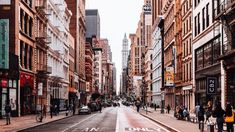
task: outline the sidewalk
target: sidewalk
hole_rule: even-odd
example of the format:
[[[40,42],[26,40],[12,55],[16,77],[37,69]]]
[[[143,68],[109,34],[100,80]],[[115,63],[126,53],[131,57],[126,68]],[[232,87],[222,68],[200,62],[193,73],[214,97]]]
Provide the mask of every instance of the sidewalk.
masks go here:
[[[140,110],[140,114],[166,127],[172,130],[172,131],[179,132],[200,132],[199,128],[198,123],[194,123],[182,120],[178,120],[174,117],[173,113],[175,112],[171,111],[170,110],[170,114],[162,114],[160,113],[160,109],[157,109],[156,111],[153,109],[148,107],[147,109],[148,111],[146,115],[146,110],[142,109]],[[207,130],[207,126],[205,123],[204,127],[204,131],[206,132]]]
[[[0,119],[0,132],[14,132],[28,128],[34,127],[37,126],[51,122],[65,118],[72,116],[71,114],[68,116],[65,115],[65,112],[60,112],[60,114],[56,116],[53,116],[53,118],[51,118],[49,113],[48,112],[46,117],[45,119],[44,117],[42,122],[36,122],[36,115],[28,115],[20,117],[12,117],[11,119],[11,123],[10,125],[6,125],[6,120],[4,119]]]

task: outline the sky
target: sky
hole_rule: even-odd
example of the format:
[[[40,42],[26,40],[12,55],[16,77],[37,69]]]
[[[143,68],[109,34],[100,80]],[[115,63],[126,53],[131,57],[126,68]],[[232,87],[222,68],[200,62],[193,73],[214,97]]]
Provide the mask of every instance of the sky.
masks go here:
[[[130,46],[129,34],[131,33],[135,33],[138,25],[138,21],[140,20],[140,15],[144,0],[86,0],[86,9],[98,9],[98,10],[100,17],[100,34],[101,38],[107,38],[111,47],[112,55],[112,61],[115,63],[117,76],[116,78],[117,82],[117,92],[119,92],[120,84],[120,78],[122,63],[122,57],[121,53],[122,47],[122,41],[124,37],[125,32],[126,33]]]

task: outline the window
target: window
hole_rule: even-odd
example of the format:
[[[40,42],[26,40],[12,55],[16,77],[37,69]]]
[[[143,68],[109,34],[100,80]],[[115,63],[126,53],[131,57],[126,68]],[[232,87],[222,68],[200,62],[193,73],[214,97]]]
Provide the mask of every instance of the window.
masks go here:
[[[197,18],[198,22],[197,24],[198,26],[198,34],[200,34],[200,14],[199,12],[197,16],[198,20]]]
[[[196,37],[197,35],[197,16],[195,16],[194,19],[194,33]]]
[[[186,20],[186,33],[188,33],[188,20]]]
[[[205,8],[203,8],[202,11],[202,30],[206,29],[205,28]]]
[[[26,13],[24,16],[24,31],[23,29],[24,33],[28,34],[26,33],[28,33],[27,30],[28,30],[27,27],[28,15]]]
[[[186,39],[185,47],[186,51],[185,52],[185,56],[189,55],[188,54],[187,50],[188,52],[188,41]]]
[[[192,42],[191,41],[191,37],[189,40],[189,53],[190,55],[192,51],[191,50],[191,46],[192,48],[191,44]]]
[[[33,53],[33,49],[30,45],[29,50],[29,61],[28,59],[29,63],[29,69],[32,70],[32,63]]]
[[[195,57],[196,61],[196,70],[199,70],[203,68],[203,48],[200,48],[196,50],[196,59]]]
[[[191,70],[192,72],[191,60],[189,64],[190,68],[189,66],[189,72],[190,80],[192,80]]]
[[[32,33],[33,21],[31,17],[29,20],[29,36],[32,37]]]
[[[23,41],[20,41],[20,63],[22,67],[24,67],[23,64]]]
[[[219,38],[218,38],[214,40],[213,45],[213,63],[215,63],[219,62],[218,59],[218,58],[220,54],[220,45]]]
[[[211,43],[209,43],[205,45],[204,50],[204,66],[206,67],[211,65],[212,63],[212,48]]]
[[[189,30],[191,30],[192,23],[191,22],[191,16],[189,16]]]
[[[23,18],[24,14],[24,13],[22,9],[20,9],[20,29],[22,32],[24,23],[24,16]]]
[[[27,61],[27,56],[28,46],[29,45],[25,44],[24,51],[24,68],[27,69],[28,68]]]
[[[209,25],[209,2],[206,6],[206,27],[210,26]]]
[[[200,2],[200,0],[194,0],[195,6],[196,7]]]

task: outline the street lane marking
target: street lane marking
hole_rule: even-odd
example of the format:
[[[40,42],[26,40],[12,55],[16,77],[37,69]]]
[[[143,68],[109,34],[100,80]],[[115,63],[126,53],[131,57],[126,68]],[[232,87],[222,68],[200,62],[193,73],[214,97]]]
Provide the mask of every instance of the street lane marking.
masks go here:
[[[138,115],[143,117],[147,120],[152,124],[155,126],[159,127],[165,131],[168,132],[170,131],[168,130],[159,124],[153,121],[146,117],[142,115],[140,114],[142,113],[138,113],[137,111]],[[134,109],[130,109],[134,112],[136,112]]]
[[[119,109],[117,109],[117,115],[116,128],[116,132],[119,132]]]
[[[93,128],[89,129],[91,128],[86,128],[86,129],[82,131],[87,132],[97,131],[100,129],[98,128]]]
[[[125,131],[132,131],[145,132],[162,132],[164,131],[159,128],[142,128],[136,127],[138,128],[125,128]]]
[[[71,126],[70,126],[62,131],[63,132],[65,132],[79,124],[97,115],[95,114],[91,116],[82,120],[79,122]]]

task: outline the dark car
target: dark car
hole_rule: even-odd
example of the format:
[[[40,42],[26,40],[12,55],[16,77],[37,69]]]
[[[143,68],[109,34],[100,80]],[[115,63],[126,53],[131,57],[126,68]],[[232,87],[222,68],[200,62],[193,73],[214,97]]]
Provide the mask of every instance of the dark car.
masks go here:
[[[91,114],[91,111],[89,107],[87,106],[82,106],[81,108],[80,106],[79,113],[80,114]]]

